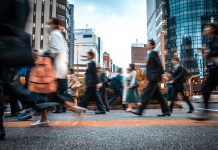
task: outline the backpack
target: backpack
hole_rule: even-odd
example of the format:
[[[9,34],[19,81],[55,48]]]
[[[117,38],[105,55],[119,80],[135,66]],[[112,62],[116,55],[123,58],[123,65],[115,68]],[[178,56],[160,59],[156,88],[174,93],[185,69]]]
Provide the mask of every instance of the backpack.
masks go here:
[[[30,73],[29,82],[29,83],[28,87],[31,92],[42,93],[52,93],[57,91],[57,85],[56,81],[55,72],[53,67],[51,58],[47,57],[38,57],[35,63],[35,65],[32,69]]]

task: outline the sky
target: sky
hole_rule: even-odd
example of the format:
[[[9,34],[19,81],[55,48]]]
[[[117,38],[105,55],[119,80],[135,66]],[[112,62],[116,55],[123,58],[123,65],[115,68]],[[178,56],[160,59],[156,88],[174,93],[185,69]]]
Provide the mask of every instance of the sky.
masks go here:
[[[69,2],[74,4],[75,10],[75,29],[79,29],[86,28],[86,23],[88,26],[88,28],[93,28],[97,36],[102,38],[103,46],[103,51],[107,51],[110,55],[116,65],[124,68],[128,66],[131,61],[131,44],[136,42],[137,38],[139,43],[144,43],[147,41],[146,30],[147,19],[146,16],[146,0],[69,0]]]

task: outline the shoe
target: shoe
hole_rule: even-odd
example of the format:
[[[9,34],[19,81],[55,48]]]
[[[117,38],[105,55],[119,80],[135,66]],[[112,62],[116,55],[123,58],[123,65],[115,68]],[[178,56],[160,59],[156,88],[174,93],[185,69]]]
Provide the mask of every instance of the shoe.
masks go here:
[[[130,112],[134,110],[131,109],[127,109],[126,112]]]
[[[168,117],[172,115],[170,114],[159,114],[156,116],[161,117]]]
[[[106,112],[110,112],[110,109],[106,109]]]
[[[132,113],[139,116],[142,116],[142,111],[141,113],[138,109],[136,110],[129,111]]]
[[[87,109],[86,109],[82,107],[76,106],[71,110],[74,112],[79,114],[84,113],[86,113]]]
[[[34,126],[32,127],[37,126],[49,126],[49,121],[48,120],[46,121],[41,122],[39,119],[37,122],[31,124],[31,126]]]
[[[209,117],[209,112],[207,111],[197,111],[197,112],[193,114],[194,115],[190,117],[191,120],[202,121],[206,121],[211,119],[210,115]]]
[[[0,130],[0,140],[5,140],[6,134],[4,127],[3,126]]]
[[[98,110],[94,112],[96,113],[94,114],[107,114],[105,113],[107,112]]]
[[[195,110],[190,110],[186,113],[193,113],[194,111]]]

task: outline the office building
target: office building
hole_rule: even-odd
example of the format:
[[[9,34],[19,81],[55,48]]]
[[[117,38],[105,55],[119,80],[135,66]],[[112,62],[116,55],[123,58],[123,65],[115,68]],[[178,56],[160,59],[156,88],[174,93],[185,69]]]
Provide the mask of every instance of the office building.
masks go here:
[[[93,29],[75,29],[75,33],[74,31],[75,36],[75,40],[74,63],[74,68],[79,76],[83,76],[86,71],[87,65],[87,61],[83,61],[81,56],[86,56],[88,51],[92,50],[96,55],[95,59],[96,63],[99,63],[97,62],[103,58],[99,58],[98,40],[98,39]],[[102,55],[101,57],[103,57]]]
[[[161,57],[161,60],[164,67],[165,67],[165,46],[166,28],[166,17],[167,13],[166,8],[166,2],[163,0],[147,0],[147,16],[148,20],[147,25],[147,35],[148,39],[152,39],[155,40],[156,44],[156,49]]]
[[[47,32],[45,27],[46,23],[49,19],[50,18],[56,17],[60,19],[61,21],[62,26],[61,26],[63,33],[65,36],[66,37],[67,30],[66,29],[66,10],[67,0],[32,0],[31,2],[30,0],[31,9],[32,7],[28,22],[27,23],[27,32],[29,32],[32,36],[32,48],[38,50],[47,50],[48,40],[48,32]]]
[[[135,64],[136,68],[136,69],[140,69],[143,73],[145,71],[146,63],[146,55],[145,44],[141,43],[134,43],[133,45],[132,43],[131,50],[131,63]]]
[[[69,67],[72,68],[74,63],[74,41],[75,37],[74,32],[74,5],[72,4],[68,4],[68,10],[69,14],[67,18],[68,26],[68,40],[69,56]]]
[[[166,0],[167,12],[167,32],[166,41],[167,57],[166,55],[167,67],[168,69],[172,69],[172,64],[171,66],[170,60],[174,55],[178,55],[180,59],[181,63],[190,73],[195,74],[202,73],[205,67],[201,52],[198,51],[197,48],[206,46],[207,40],[204,36],[203,38],[202,32],[203,28],[209,23],[218,23],[218,0]]]

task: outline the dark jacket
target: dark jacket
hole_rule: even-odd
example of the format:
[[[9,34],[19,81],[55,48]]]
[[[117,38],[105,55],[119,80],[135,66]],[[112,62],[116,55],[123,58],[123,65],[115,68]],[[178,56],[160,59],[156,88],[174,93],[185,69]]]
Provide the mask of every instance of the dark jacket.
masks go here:
[[[218,36],[216,36],[212,38],[208,43],[208,47],[210,50],[209,55],[208,53],[208,57],[218,57]]]
[[[25,27],[26,22],[29,14],[30,8],[28,0],[1,0],[0,3],[0,24],[3,23],[9,24],[15,26],[17,30],[18,29],[23,30]]]
[[[97,74],[96,63],[94,61],[90,61],[88,64],[88,66],[85,77],[86,79],[86,86],[89,87],[96,87],[96,85],[100,82]]]
[[[174,81],[174,85],[177,92],[182,92],[183,90],[183,85],[185,81],[185,79],[184,79],[186,75],[185,70],[182,66],[178,66],[178,68],[174,71],[173,75],[173,79],[172,80]]]
[[[106,76],[105,73],[102,73],[100,77],[99,76],[100,83],[104,84],[103,85],[101,89],[100,87],[100,92],[103,93],[107,92],[106,91],[107,83],[108,81]]]
[[[147,65],[147,77],[150,82],[157,82],[161,81],[161,77],[164,72],[163,67],[161,63],[160,59],[157,52],[156,51],[152,51],[150,54]]]

